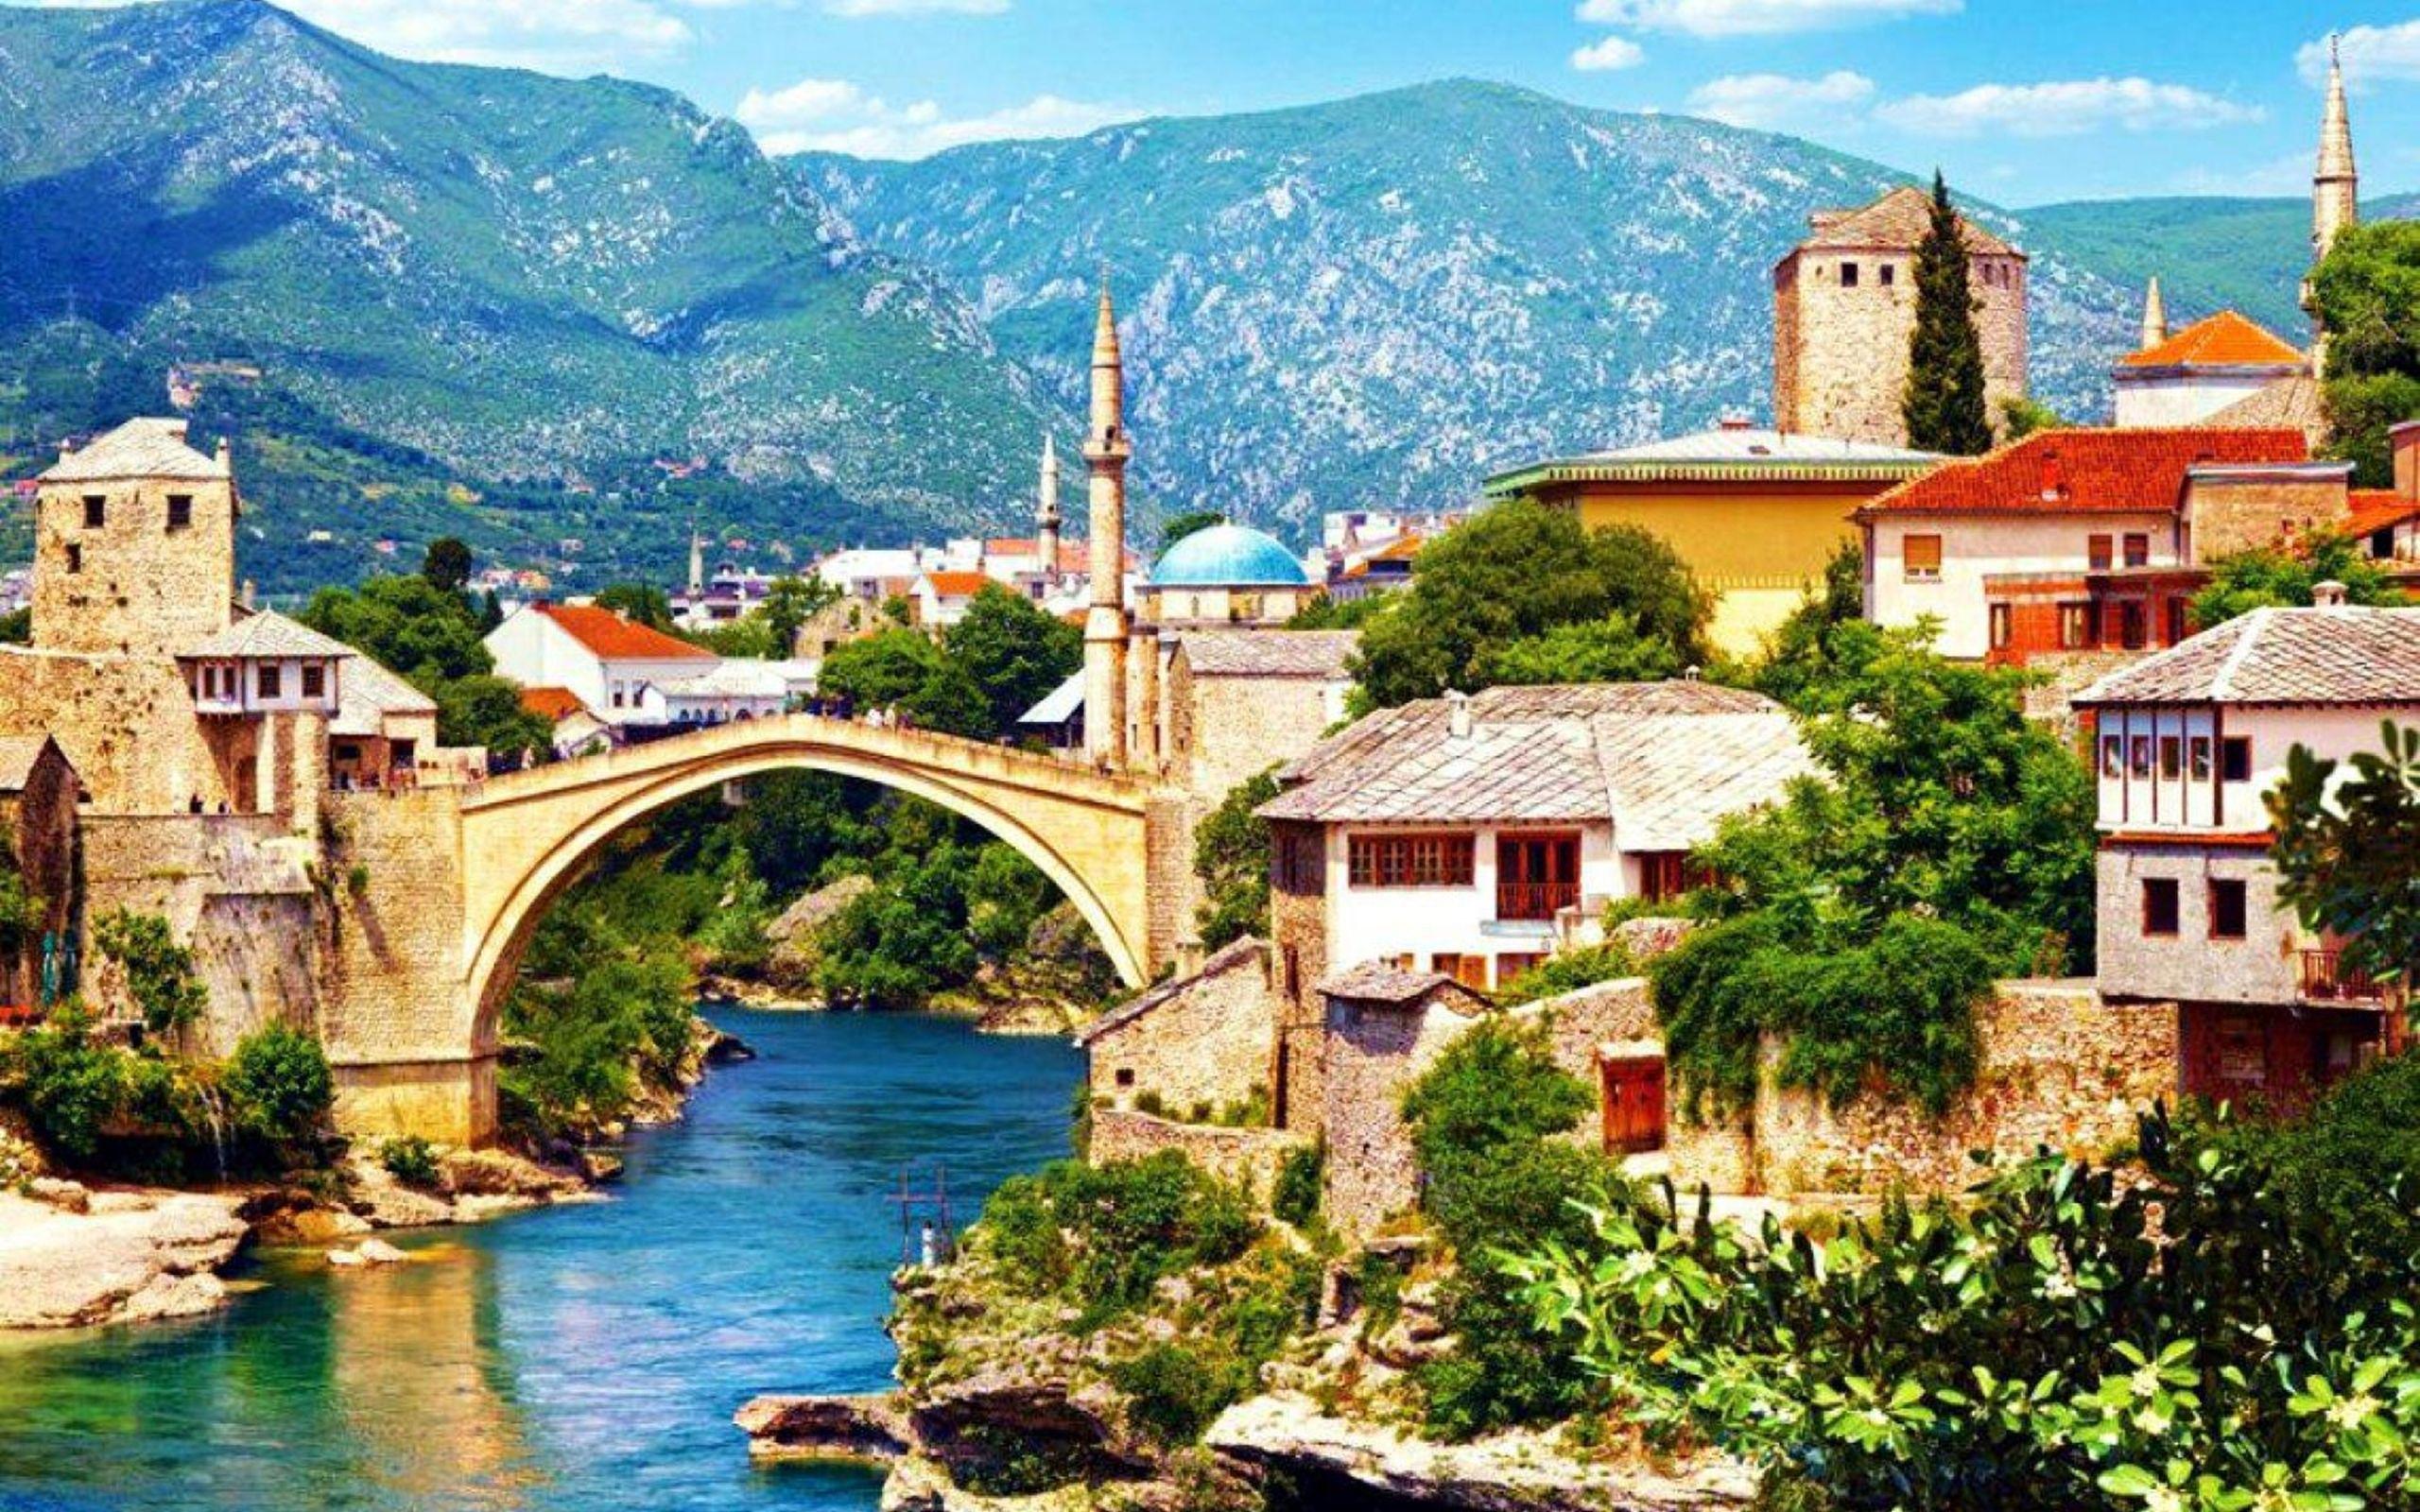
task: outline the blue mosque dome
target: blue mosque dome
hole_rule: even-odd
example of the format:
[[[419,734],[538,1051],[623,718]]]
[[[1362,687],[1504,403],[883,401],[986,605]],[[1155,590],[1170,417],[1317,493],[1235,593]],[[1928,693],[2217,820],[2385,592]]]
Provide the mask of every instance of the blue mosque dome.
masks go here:
[[[1150,574],[1150,586],[1189,588],[1244,586],[1271,587],[1307,586],[1310,581],[1300,560],[1273,537],[1250,527],[1221,524],[1186,536],[1166,550]]]

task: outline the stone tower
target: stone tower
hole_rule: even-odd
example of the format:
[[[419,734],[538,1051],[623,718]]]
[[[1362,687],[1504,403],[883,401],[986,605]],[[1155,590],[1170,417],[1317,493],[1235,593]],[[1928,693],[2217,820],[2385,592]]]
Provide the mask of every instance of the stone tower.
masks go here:
[[[1042,581],[1054,586],[1059,578],[1059,558],[1062,518],[1059,503],[1060,469],[1053,438],[1046,432],[1041,463],[1037,516],[1037,552]]]
[[[2337,39],[2331,35],[2329,62],[2320,142],[2313,178],[2312,261],[2314,267],[2325,258],[2341,232],[2358,223],[2358,177]],[[2321,325],[2312,285],[2307,278],[2303,287],[2303,306],[2313,321],[2313,361],[2315,369],[2324,364],[2325,332]]]
[[[1085,724],[1087,754],[1098,763],[1122,767],[1126,761],[1128,620],[1123,585],[1125,471],[1132,451],[1122,422],[1122,362],[1111,293],[1104,276],[1098,301],[1091,370],[1089,424],[1082,451],[1088,469],[1090,601],[1085,628]]]
[[[1930,196],[1908,185],[1860,209],[1820,212],[1810,218],[1811,234],[1774,266],[1774,420],[1781,431],[1887,445],[1905,445],[1906,430],[1901,409],[1915,318],[1915,252],[1928,227]],[[1961,216],[1985,370],[1987,410],[1997,426],[2002,401],[2028,392],[2027,255]]]
[[[2159,279],[2154,275],[2149,282],[2137,350],[2146,351],[2163,344],[2169,338],[2169,323]]]
[[[209,455],[189,447],[182,419],[136,419],[78,449],[62,446],[60,459],[38,479],[32,642],[41,650],[171,657],[227,627],[232,621],[234,524],[240,510],[225,440]]]

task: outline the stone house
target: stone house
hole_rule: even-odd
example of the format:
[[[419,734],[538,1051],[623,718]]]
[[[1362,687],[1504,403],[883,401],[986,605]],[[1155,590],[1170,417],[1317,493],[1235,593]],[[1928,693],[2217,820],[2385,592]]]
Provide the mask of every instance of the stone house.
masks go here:
[[[1089,1090],[1096,1108],[1132,1109],[1144,1102],[1183,1116],[1201,1105],[1216,1109],[1247,1105],[1269,1096],[1276,1023],[1266,941],[1247,936],[1212,953],[1198,971],[1145,992],[1086,1026],[1074,1040],[1087,1055]]]
[[[1930,196],[1912,186],[1894,189],[1862,209],[1822,211],[1810,218],[1811,232],[1774,266],[1774,424],[1779,431],[1896,447],[1908,444],[1901,408],[1915,318],[1915,253],[1929,226]],[[1996,423],[2004,400],[2025,396],[2028,383],[2027,255],[1962,215],[1970,287],[1984,358],[1987,411]]]
[[[1390,1217],[1416,1204],[1420,1188],[1419,1165],[1401,1109],[1402,1096],[1453,1042],[1495,1010],[1486,997],[1441,972],[1405,970],[1373,962],[1355,967],[1318,984],[1323,1005],[1324,1087],[1317,1121],[1329,1154],[1323,1172],[1322,1212],[1340,1232],[1355,1239],[1367,1238]]]
[[[77,901],[79,781],[58,743],[47,735],[0,737],[0,839],[5,839],[9,861],[34,906],[28,926],[0,959],[0,1020],[35,1016],[45,1004],[43,962],[72,942]],[[58,983],[62,991],[73,984]]]
[[[2379,723],[2420,724],[2420,610],[2343,607],[2340,595],[2322,608],[2256,610],[2100,680],[2076,697],[2077,708],[2092,718],[2100,841],[2098,868],[2099,984],[2103,996],[2120,1003],[2178,1005],[2176,1052],[2185,1092],[2292,1106],[2401,1038],[2384,986],[2342,965],[2340,940],[2308,933],[2279,902],[2264,795],[2277,782],[2296,744],[2335,760],[2379,747]]]
[[[1873,499],[1854,514],[1863,539],[1866,619],[1890,627],[1936,621],[1935,648],[1947,657],[2021,663],[2056,656],[2157,649],[2187,634],[2187,601],[2205,579],[2203,563],[2229,552],[2284,542],[2343,523],[2348,511],[2347,464],[2310,461],[2306,438],[2299,430],[2200,428],[2042,431],[1979,457],[1958,459]]]
[[[527,686],[567,687],[596,717],[617,729],[663,725],[666,720],[662,684],[686,680],[716,665],[717,654],[596,606],[538,602],[513,611],[484,638],[500,675]]]
[[[1164,772],[1181,783],[1195,802],[1213,808],[1235,787],[1276,764],[1310,750],[1325,731],[1342,720],[1353,679],[1348,663],[1358,644],[1358,631],[1289,631],[1237,629],[1192,629],[1163,639],[1166,664],[1159,718]]]
[[[334,784],[341,788],[375,788],[416,778],[423,759],[438,754],[438,707],[433,699],[370,657],[355,654],[344,662],[338,680],[338,711],[330,728],[329,769]]]

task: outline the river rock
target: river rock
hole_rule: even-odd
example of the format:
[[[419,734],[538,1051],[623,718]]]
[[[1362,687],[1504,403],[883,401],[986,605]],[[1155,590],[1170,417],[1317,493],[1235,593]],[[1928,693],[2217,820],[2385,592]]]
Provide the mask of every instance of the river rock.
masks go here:
[[[76,1211],[0,1192],[0,1328],[69,1327],[190,1314],[221,1306],[226,1292],[213,1273],[237,1252],[248,1233],[234,1197],[158,1192],[90,1193],[86,1211]]]
[[[885,1393],[856,1396],[762,1396],[749,1401],[735,1416],[735,1423],[751,1437],[751,1455],[763,1458],[827,1458],[890,1460],[910,1452],[915,1429],[893,1395]]]
[[[357,1246],[355,1252],[363,1262],[372,1264],[389,1264],[403,1263],[407,1258],[406,1253],[394,1246],[381,1239],[372,1238],[364,1241]]]
[[[288,1209],[260,1220],[257,1227],[265,1242],[304,1247],[322,1247],[370,1232],[372,1224],[351,1211],[316,1206]]]
[[[516,1197],[541,1201],[580,1191],[581,1184],[576,1177],[547,1168],[520,1156],[500,1150],[450,1150],[441,1162],[441,1184],[444,1192],[456,1197]]]
[[[64,1178],[43,1177],[31,1179],[25,1186],[26,1195],[66,1212],[80,1214],[89,1212],[91,1194],[83,1184]]]
[[[325,1260],[329,1265],[340,1268],[353,1268],[362,1266],[369,1263],[356,1249],[337,1248],[326,1251]]]
[[[1440,1444],[1413,1437],[1393,1428],[1329,1416],[1307,1398],[1270,1393],[1231,1406],[1213,1423],[1203,1441],[1219,1455],[1253,1469],[1282,1469],[1304,1483],[1315,1504],[1320,1481],[1407,1503],[1475,1512],[1730,1512],[1749,1506],[1755,1491],[1753,1472],[1736,1461],[1712,1458],[1672,1469],[1584,1460],[1566,1452],[1551,1436],[1534,1433],[1503,1434],[1462,1444]]]
[[[604,1150],[583,1150],[577,1155],[577,1164],[583,1178],[592,1183],[600,1183],[618,1179],[624,1173],[624,1161],[619,1156]]]

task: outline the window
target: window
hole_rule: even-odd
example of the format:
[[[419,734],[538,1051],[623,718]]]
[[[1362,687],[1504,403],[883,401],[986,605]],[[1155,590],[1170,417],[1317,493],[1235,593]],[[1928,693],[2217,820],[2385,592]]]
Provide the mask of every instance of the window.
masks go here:
[[[192,496],[188,494],[172,494],[167,496],[166,508],[166,528],[170,531],[180,531],[189,528],[192,523]]]
[[[258,666],[256,678],[257,696],[265,699],[281,697],[282,684],[281,667],[273,663]]]
[[[2224,782],[2247,782],[2251,780],[2251,745],[2247,737],[2231,737],[2221,742],[2221,776]]]
[[[2142,931],[2146,936],[2173,936],[2179,933],[2179,889],[2177,880],[2170,878],[2144,879],[2142,885]]]
[[[1475,838],[1467,834],[1355,836],[1348,841],[1349,882],[1355,886],[1376,887],[1470,886],[1475,875]]]
[[[2208,782],[2212,774],[2212,753],[2210,737],[2204,735],[2193,735],[2188,742],[2188,774],[2194,782]]]
[[[2151,774],[2152,743],[2151,737],[2139,734],[2131,739],[2129,770],[2133,777],[2139,780],[2148,780]]]
[[[2188,638],[2188,600],[2181,597],[2171,597],[2167,601],[2166,621],[2166,644],[2174,645]]]
[[[1647,902],[1662,902],[1677,899],[1704,885],[1709,880],[1703,869],[1690,864],[1686,851],[1641,852],[1641,879],[1640,897]]]
[[[2159,757],[2160,776],[2165,781],[2177,782],[2182,776],[2182,742],[2179,736],[2162,736],[2159,740]]]
[[[2124,749],[2122,738],[2117,735],[2107,735],[2102,738],[2100,744],[2101,752],[2100,772],[2103,778],[2113,780],[2122,778],[2124,771]]]
[[[2213,879],[2208,884],[2209,932],[2211,938],[2242,939],[2247,934],[2246,883],[2241,880]]]
[[[2013,607],[2004,603],[1994,603],[1989,606],[1989,644],[1995,649],[2005,649],[2013,641]]]
[[[70,543],[65,546],[65,570],[71,574],[79,574],[82,570],[82,556],[80,544]]]
[[[2064,603],[2059,606],[2059,645],[2066,650],[2090,646],[2094,641],[2093,607],[2090,603]]]
[[[319,698],[324,696],[325,685],[325,668],[318,663],[307,663],[301,669],[301,689],[302,696],[309,698]]]
[[[84,526],[89,529],[103,528],[106,523],[106,497],[102,495],[85,495],[82,500]]]
[[[1135,1073],[1132,1067],[1118,1067],[1115,1073],[1115,1085],[1121,1089],[1132,1088],[1135,1080]]]
[[[2089,570],[2105,571],[2112,567],[2114,559],[2114,546],[2113,536],[2106,534],[2095,534],[2088,537],[2087,555]]]
[[[1851,288],[1858,286],[1859,277],[1858,265],[1853,262],[1845,262],[1841,265],[1840,276],[1841,287]]]
[[[1902,538],[1902,552],[1905,580],[1911,582],[1927,582],[1940,580],[1943,558],[1943,538],[1936,534],[1911,535]]]
[[[2149,563],[2150,539],[2147,534],[2129,533],[2123,537],[2124,564],[2129,568],[2146,567]]]
[[[2120,644],[2126,649],[2142,649],[2146,644],[2146,606],[2139,602],[2130,602],[2120,605]]]
[[[1877,266],[1877,282],[1880,286],[1887,287],[1893,286],[1895,282],[1895,264],[1884,263]]]

